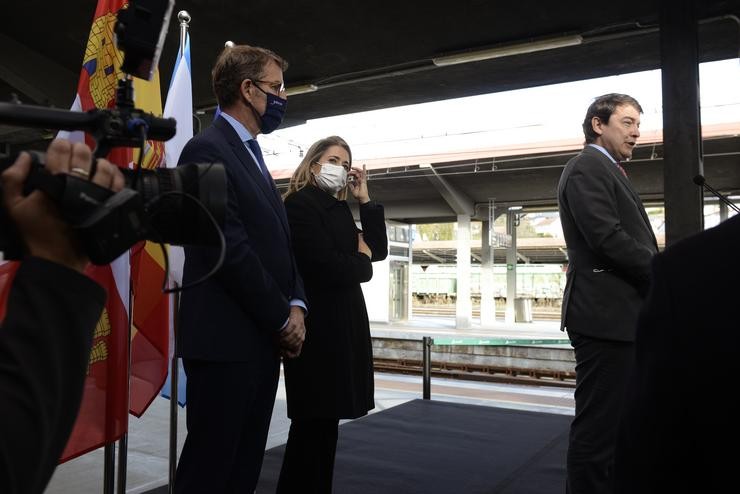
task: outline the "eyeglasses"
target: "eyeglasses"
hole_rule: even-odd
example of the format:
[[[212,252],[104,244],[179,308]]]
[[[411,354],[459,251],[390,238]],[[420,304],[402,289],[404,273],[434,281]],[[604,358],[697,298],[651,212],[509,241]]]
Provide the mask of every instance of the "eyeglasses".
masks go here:
[[[256,83],[266,84],[274,93],[278,94],[284,91],[285,91],[285,89],[284,82],[280,81],[281,82],[275,82],[263,80],[254,80],[255,84]]]

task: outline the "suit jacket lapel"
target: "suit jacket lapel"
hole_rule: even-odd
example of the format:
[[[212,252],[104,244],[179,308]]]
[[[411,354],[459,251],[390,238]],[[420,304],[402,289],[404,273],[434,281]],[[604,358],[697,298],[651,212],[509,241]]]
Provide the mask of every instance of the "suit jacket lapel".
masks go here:
[[[234,153],[240,161],[253,181],[257,184],[263,194],[272,206],[280,220],[284,230],[289,236],[289,227],[286,214],[279,194],[275,186],[274,181],[270,178],[269,183],[262,174],[258,165],[246,149],[244,143],[240,140],[238,134],[224,118],[217,118],[214,123],[223,133],[231,147]]]
[[[621,178],[623,183],[625,183],[633,198],[638,207],[638,208],[647,228],[651,235],[657,253],[657,241],[648,216],[645,209],[643,204],[639,196],[628,179],[620,173],[616,174]]]

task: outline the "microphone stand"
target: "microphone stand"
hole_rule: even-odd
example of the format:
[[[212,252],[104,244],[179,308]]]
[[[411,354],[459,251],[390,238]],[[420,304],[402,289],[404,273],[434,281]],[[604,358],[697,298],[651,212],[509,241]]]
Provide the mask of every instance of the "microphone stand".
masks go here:
[[[697,175],[693,179],[694,183],[705,188],[714,195],[722,202],[735,211],[735,212],[740,214],[740,208],[736,205],[728,198],[724,195],[706,183],[705,179],[703,175]]]

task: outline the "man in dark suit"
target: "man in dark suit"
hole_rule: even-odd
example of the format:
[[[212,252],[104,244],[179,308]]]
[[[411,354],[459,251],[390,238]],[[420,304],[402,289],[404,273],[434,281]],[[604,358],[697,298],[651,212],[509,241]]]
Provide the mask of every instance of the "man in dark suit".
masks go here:
[[[640,317],[635,343],[636,355],[635,369],[629,383],[615,457],[615,492],[627,494],[658,493],[705,493],[724,492],[737,483],[737,454],[727,453],[735,448],[739,429],[736,408],[728,403],[736,388],[738,325],[737,309],[740,274],[740,214],[717,226],[676,243],[654,258],[651,288]]]
[[[255,137],[260,133],[269,133],[280,124],[287,102],[284,97],[283,71],[288,65],[277,54],[262,48],[240,45],[225,48],[218,58],[212,72],[213,89],[222,112],[212,125],[190,141],[183,150],[178,163],[224,163],[228,181],[227,214],[224,230],[226,245],[225,262],[216,274],[182,294],[178,342],[187,377],[187,436],[177,469],[175,491],[181,493],[226,492],[253,493],[259,476],[278,382],[280,355],[293,356],[299,354],[305,333],[303,318],[306,305],[303,287],[292,255],[288,224],[283,204],[266,167]],[[218,264],[219,250],[211,248],[186,248],[183,285],[202,278]]]
[[[44,492],[70,435],[80,407],[94,329],[100,317],[106,298],[106,290],[82,273],[89,261],[73,230],[61,216],[54,202],[38,189],[27,195],[22,192],[31,167],[31,157],[24,153],[2,174],[0,191],[4,220],[13,223],[26,255],[15,274],[8,296],[6,312],[0,328],[0,461],[0,491],[4,494]],[[93,170],[90,150],[86,145],[57,139],[47,149],[45,169],[53,174],[64,173],[76,176],[73,180],[83,179],[116,191],[124,187],[124,177],[115,165],[100,159]],[[3,231],[6,241],[12,232]]]
[[[644,208],[619,162],[630,159],[639,134],[641,107],[633,97],[619,94],[607,94],[596,99],[589,107],[583,123],[586,145],[582,152],[568,162],[561,176],[558,188],[559,210],[569,258],[566,285],[563,300],[561,330],[566,328],[575,352],[576,364],[575,416],[571,426],[567,463],[567,493],[572,494],[597,494],[611,492],[611,472],[621,405],[633,358],[633,344],[638,313],[649,284],[651,258],[657,251],[657,243]]]

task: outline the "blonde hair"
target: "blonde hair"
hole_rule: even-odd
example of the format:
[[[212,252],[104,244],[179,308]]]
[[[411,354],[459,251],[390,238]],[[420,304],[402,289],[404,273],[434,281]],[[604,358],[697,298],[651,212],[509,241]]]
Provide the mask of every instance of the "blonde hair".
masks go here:
[[[332,146],[339,146],[343,148],[348,152],[350,165],[352,164],[352,154],[349,146],[343,138],[336,136],[331,136],[314,142],[306,153],[303,159],[296,169],[291,177],[288,190],[283,195],[283,200],[291,194],[300,190],[308,184],[316,185],[310,168],[312,164],[317,163],[323,154]],[[340,200],[345,200],[347,196],[347,186],[338,192],[337,197]]]

